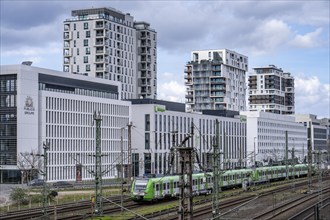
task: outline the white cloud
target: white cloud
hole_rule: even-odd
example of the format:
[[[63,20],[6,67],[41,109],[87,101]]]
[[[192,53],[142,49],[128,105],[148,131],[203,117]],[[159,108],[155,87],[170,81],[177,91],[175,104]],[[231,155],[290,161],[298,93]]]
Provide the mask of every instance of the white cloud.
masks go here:
[[[249,43],[246,45],[250,52],[255,55],[260,55],[270,53],[277,49],[285,44],[292,35],[290,26],[283,21],[275,19],[264,21],[258,26],[253,30],[251,34],[246,36]]]
[[[33,57],[39,56],[43,54],[48,54],[46,55],[53,54],[57,54],[61,53],[62,49],[62,44],[58,43],[51,43],[49,44],[48,44],[43,47],[34,47],[26,46],[18,48],[14,50],[8,50],[1,52],[1,55],[5,57],[6,56],[30,56],[35,56]]]
[[[307,33],[308,34],[302,35],[298,34],[291,42],[291,45],[296,47],[305,48],[312,48],[321,45],[320,39],[319,39],[322,32],[322,28],[317,28],[315,31]]]
[[[329,117],[330,108],[330,84],[320,82],[319,78],[315,76],[306,77],[302,76],[303,77],[295,77],[295,93],[296,107],[295,109],[296,113],[308,113],[315,114],[321,117]],[[321,115],[325,113],[329,115]]]
[[[163,83],[159,82],[158,89],[158,99],[163,100],[178,102],[184,102],[185,89],[184,85],[180,84],[176,81],[169,81],[171,82],[167,82]]]

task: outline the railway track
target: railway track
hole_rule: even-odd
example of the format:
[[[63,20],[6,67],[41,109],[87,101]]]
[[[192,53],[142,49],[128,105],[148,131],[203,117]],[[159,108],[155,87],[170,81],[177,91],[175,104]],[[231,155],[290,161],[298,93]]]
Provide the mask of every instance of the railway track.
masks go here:
[[[279,188],[267,191],[259,194],[248,196],[239,196],[234,199],[229,199],[221,201],[220,205],[221,215],[225,218],[226,213],[235,212],[236,208],[242,206],[246,203],[248,203],[263,197],[272,196],[274,193],[279,194],[285,191],[292,191],[292,184],[287,185],[279,187]],[[194,208],[194,220],[210,218],[212,215],[212,198],[201,200],[197,202],[194,202],[193,206],[199,208]],[[178,206],[169,209],[160,211],[144,215],[144,217],[152,219],[158,218],[159,219],[173,220],[178,218],[177,215]],[[300,187],[305,187],[307,182],[296,182],[294,186],[296,190]],[[129,219],[140,219],[142,218],[136,217],[135,217]]]
[[[69,203],[55,206],[49,206],[47,209],[47,213],[53,218],[56,211],[57,219],[67,220],[65,219],[85,219],[91,216],[92,210],[91,204],[89,200],[87,201],[82,201],[78,203]],[[43,215],[42,208],[33,208],[35,209],[30,209],[13,212],[6,213],[0,215],[0,219],[6,219],[10,220],[13,219],[17,220],[24,219],[29,219],[41,217]],[[238,198],[234,199],[235,201],[228,199],[227,203],[223,201],[222,200],[220,208],[223,212],[231,209],[251,200],[257,196],[255,195],[251,196],[238,196]],[[211,208],[205,208],[199,206],[209,204],[209,207],[211,207],[212,198],[209,196],[205,199],[201,199],[195,202],[193,207],[198,207],[194,211],[194,215],[196,215],[196,219],[208,213],[212,213]],[[150,218],[160,217],[165,215],[168,216],[167,220],[172,219],[177,219],[177,214],[178,206],[173,207],[173,208],[145,215],[145,217]],[[302,186],[306,186],[306,181],[298,181],[293,184],[291,183],[286,186],[276,186],[280,188],[273,190],[269,190],[258,196],[265,195],[269,194],[281,192],[279,190],[283,191],[292,189],[293,187],[297,188]],[[115,213],[120,213],[121,209],[105,201],[104,203],[103,214],[106,215],[112,215]],[[126,197],[124,201],[125,202],[124,207],[131,209],[135,209],[141,207],[141,205],[131,201]],[[120,204],[120,197],[111,197],[110,199],[115,202]],[[139,217],[131,217],[131,219],[139,219]],[[174,218],[169,217],[173,214]],[[329,179],[329,176],[323,179]],[[223,200],[225,196],[221,196]],[[202,217],[199,219],[203,219]]]
[[[253,219],[259,220],[281,219],[285,219],[289,218],[289,217],[293,215],[291,214],[297,212],[297,210],[305,209],[307,205],[308,206],[318,203],[319,197],[319,192],[315,192],[311,194],[305,194],[274,207],[273,208],[262,213],[254,216]],[[322,190],[322,193],[326,199],[330,197],[330,187],[327,188]]]
[[[80,216],[84,216],[87,212],[91,213],[91,203],[88,199],[87,201],[82,201],[78,203],[77,202],[73,203],[69,203],[53,206],[48,206],[46,210],[47,210],[48,216],[52,216],[56,213],[58,217],[58,219],[61,219],[61,216],[70,216],[72,217],[67,219],[72,219],[74,215]],[[31,208],[33,209],[28,209],[12,212],[5,213],[0,215],[0,219],[3,220],[23,220],[37,218],[43,216],[43,208]],[[113,201],[120,202],[120,197],[116,196],[109,198]],[[125,196],[124,202],[127,203],[132,203],[132,202],[128,196]],[[104,204],[107,205],[107,203],[105,200]],[[67,217],[63,217],[64,220]]]

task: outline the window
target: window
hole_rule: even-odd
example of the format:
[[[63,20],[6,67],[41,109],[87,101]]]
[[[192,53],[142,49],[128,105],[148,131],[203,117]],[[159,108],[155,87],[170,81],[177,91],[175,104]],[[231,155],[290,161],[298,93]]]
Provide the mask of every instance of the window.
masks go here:
[[[90,71],[90,65],[88,63],[86,66],[86,71]]]
[[[88,55],[90,54],[90,49],[91,48],[87,47],[85,49],[85,54]]]
[[[79,38],[79,30],[77,33],[77,38]]]
[[[84,56],[84,63],[88,63],[88,56]]]
[[[76,30],[76,23],[74,23],[74,30]]]
[[[150,149],[150,133],[145,133],[145,149]]]
[[[84,39],[84,46],[88,46],[88,39]]]
[[[90,38],[90,31],[86,31],[86,38]]]
[[[84,23],[84,29],[88,29],[88,23],[86,23],[88,22]]]
[[[77,55],[79,55],[79,48],[77,48]]]
[[[150,131],[150,114],[146,114],[145,117],[145,131]]]

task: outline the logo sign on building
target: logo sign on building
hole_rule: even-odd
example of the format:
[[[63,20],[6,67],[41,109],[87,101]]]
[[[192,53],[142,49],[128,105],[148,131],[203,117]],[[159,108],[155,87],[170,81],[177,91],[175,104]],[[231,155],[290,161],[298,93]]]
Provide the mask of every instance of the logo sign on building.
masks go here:
[[[242,123],[246,123],[247,121],[247,117],[244,115],[240,115],[240,122]]]
[[[165,110],[165,107],[159,106],[155,106],[154,108],[155,112],[165,112],[166,108]]]
[[[29,96],[27,96],[25,102],[24,110],[24,114],[29,115],[34,115],[35,109],[33,103],[33,99]]]

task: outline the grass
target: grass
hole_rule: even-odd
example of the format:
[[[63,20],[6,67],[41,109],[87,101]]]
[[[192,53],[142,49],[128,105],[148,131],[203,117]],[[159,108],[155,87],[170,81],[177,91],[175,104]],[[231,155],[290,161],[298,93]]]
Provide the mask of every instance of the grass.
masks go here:
[[[61,190],[53,189],[58,192],[58,196],[48,203],[49,206],[55,205],[74,202],[77,202],[85,200],[91,200],[91,197],[94,196],[94,190],[93,188],[91,189],[70,189],[66,190],[60,189]],[[10,211],[14,211],[32,208],[42,207],[42,196],[43,189],[41,188],[36,188],[32,189],[29,189],[28,195],[29,195],[27,199],[28,199],[29,203],[26,205],[21,205],[13,204],[1,207],[0,206],[0,211],[1,213],[5,213]],[[104,187],[102,192],[103,196],[107,197],[115,195],[119,195],[120,193],[121,188],[111,186],[113,187]],[[39,202],[35,202],[33,198],[37,196],[38,194],[40,198]]]

